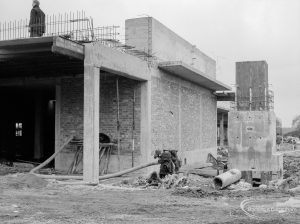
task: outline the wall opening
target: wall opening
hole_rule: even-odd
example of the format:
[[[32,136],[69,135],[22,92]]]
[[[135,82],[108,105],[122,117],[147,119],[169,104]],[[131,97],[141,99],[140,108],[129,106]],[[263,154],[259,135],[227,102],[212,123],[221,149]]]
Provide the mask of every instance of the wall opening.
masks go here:
[[[1,104],[0,117],[0,158],[11,162],[22,161],[40,162],[49,157],[54,152],[55,108],[55,88],[50,86],[19,86],[17,87],[13,86],[0,87],[0,100]]]

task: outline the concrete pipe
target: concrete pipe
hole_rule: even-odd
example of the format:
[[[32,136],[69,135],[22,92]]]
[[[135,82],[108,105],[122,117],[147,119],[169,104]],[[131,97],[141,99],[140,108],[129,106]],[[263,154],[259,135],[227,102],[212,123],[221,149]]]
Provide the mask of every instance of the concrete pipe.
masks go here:
[[[240,171],[236,169],[232,169],[215,177],[213,180],[214,185],[215,189],[222,189],[231,184],[236,182],[241,179],[241,171]]]

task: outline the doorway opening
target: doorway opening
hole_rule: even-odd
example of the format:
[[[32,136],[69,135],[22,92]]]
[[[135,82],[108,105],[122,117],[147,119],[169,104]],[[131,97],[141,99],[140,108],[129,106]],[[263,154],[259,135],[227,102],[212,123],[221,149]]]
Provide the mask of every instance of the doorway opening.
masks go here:
[[[0,87],[0,100],[1,104],[0,117],[0,158],[12,162],[19,161],[36,162],[40,162],[47,158],[54,153],[55,137],[55,86],[22,86],[14,87],[10,86],[8,87]]]

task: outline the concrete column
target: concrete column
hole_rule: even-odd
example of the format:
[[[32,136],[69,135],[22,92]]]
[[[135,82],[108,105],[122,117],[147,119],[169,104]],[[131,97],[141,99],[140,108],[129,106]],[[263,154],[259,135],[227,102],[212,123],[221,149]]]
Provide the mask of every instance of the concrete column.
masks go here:
[[[59,150],[60,146],[60,133],[61,135],[60,129],[60,125],[61,107],[61,86],[60,79],[59,79],[56,84],[55,109],[55,152]],[[55,169],[58,165],[55,159]]]
[[[43,119],[42,104],[42,94],[43,93],[39,92],[36,97],[35,102],[35,113],[34,132],[34,159],[41,159],[43,155],[43,136],[42,123]]]
[[[93,184],[99,184],[99,128],[99,118],[100,100],[99,102],[100,94],[100,69],[90,64],[85,63],[84,68],[84,123],[83,156],[83,181]]]
[[[220,126],[219,132],[220,138],[220,146],[224,146],[224,115],[225,114],[221,113]]]
[[[141,82],[141,145],[141,153],[143,157],[141,159],[141,163],[143,163],[151,161],[151,132],[151,81]]]

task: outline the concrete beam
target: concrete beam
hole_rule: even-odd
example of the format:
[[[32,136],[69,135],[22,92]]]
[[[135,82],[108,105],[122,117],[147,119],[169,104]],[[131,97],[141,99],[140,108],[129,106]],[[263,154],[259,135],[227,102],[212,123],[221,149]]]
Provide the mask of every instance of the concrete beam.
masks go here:
[[[59,37],[54,37],[53,41],[52,52],[75,58],[82,60],[84,59],[84,45],[82,45],[76,42],[66,39]]]
[[[60,128],[61,122],[61,81],[60,78],[56,85],[56,92],[55,101],[56,99],[55,108],[55,152],[57,152],[59,150],[60,146],[61,126]],[[58,164],[57,165],[57,160],[55,160],[55,168],[56,168]]]
[[[129,78],[141,81],[151,80],[151,70],[148,66],[147,62],[129,54],[124,53],[118,50],[101,44],[102,43],[95,42],[91,43],[85,45],[86,48],[85,53],[85,57],[89,57],[92,63],[97,67],[101,67],[101,70],[109,72]]]
[[[83,177],[84,181],[93,184],[99,184],[99,127],[99,108],[100,100],[99,102],[100,94],[100,69],[90,64],[90,62],[85,60],[84,69],[84,128],[83,151]]]
[[[165,62],[160,62],[158,66],[161,69],[172,74],[182,78],[189,81],[193,82],[208,89],[215,91],[219,91],[223,90],[224,91],[231,90],[231,87],[207,75],[193,67],[187,64],[182,61],[167,61]]]

